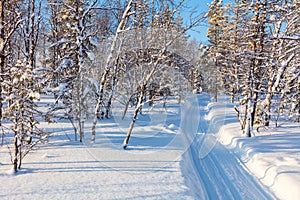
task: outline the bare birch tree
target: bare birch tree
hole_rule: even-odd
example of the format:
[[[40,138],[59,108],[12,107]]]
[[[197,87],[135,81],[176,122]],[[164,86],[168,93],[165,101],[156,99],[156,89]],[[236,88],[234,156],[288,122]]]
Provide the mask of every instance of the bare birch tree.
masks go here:
[[[107,78],[109,74],[112,67],[116,65],[116,60],[118,52],[118,49],[122,48],[120,47],[122,46],[118,46],[121,42],[123,38],[121,37],[124,31],[126,31],[126,26],[129,19],[132,13],[131,13],[133,6],[133,0],[130,0],[127,5],[126,9],[124,11],[121,19],[118,26],[114,37],[111,45],[109,54],[106,61],[104,71],[101,78],[100,87],[98,95],[98,98],[95,110],[93,123],[92,128],[92,141],[95,141],[96,129],[97,122],[98,120],[99,112],[105,112],[103,111],[102,111],[104,104],[103,100],[105,91],[105,86],[107,82]]]

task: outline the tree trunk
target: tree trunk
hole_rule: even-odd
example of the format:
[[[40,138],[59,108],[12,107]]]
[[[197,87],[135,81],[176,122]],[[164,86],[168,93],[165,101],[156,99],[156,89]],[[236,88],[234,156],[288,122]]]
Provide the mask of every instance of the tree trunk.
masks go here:
[[[246,111],[247,115],[246,113],[245,129],[245,133],[247,137],[251,137],[252,136],[253,124],[253,111],[252,113],[253,108],[252,97],[250,97],[248,101],[248,103],[246,107]]]
[[[1,0],[0,3],[0,74],[2,74],[4,69],[4,58],[5,60],[4,53],[4,4],[5,0]],[[2,87],[0,84],[0,127],[2,124],[2,106],[3,108],[2,99],[3,101],[2,92]],[[0,80],[2,83],[3,79],[2,75],[0,75],[0,76]]]
[[[19,171],[21,169],[22,161],[22,141],[21,139],[19,146],[19,151],[18,149],[19,153],[18,151],[19,156],[18,169]]]
[[[137,118],[137,116],[142,106],[143,99],[145,94],[146,86],[147,85],[143,85],[141,88],[141,91],[139,97],[137,106],[134,112],[131,124],[126,137],[123,143],[123,148],[126,149],[128,145],[129,140],[133,129]]]
[[[213,81],[213,101],[216,102],[217,102],[218,92],[217,76],[217,74],[212,75],[214,76]],[[216,67],[218,67],[217,64],[218,66],[218,62],[216,62]],[[216,73],[215,71],[214,73]]]
[[[15,173],[18,172],[18,157],[19,153],[18,144],[18,137],[16,133],[15,132],[14,139],[14,155],[13,164],[13,168]]]
[[[258,94],[257,90],[258,91],[259,86],[257,84],[256,87],[254,89],[252,103],[253,101],[253,109],[250,111],[252,111],[251,116],[252,121],[251,122],[251,126],[253,129],[254,125],[254,122],[257,116],[256,117],[257,109]]]
[[[117,62],[114,67],[113,72],[114,70],[113,74],[112,83],[111,81],[112,89],[110,95],[109,93],[109,98],[107,103],[105,117],[108,119],[110,117],[111,107],[112,101],[114,94],[117,82],[117,78],[118,66],[118,62]]]
[[[74,122],[71,118],[69,119],[73,127],[74,131],[74,140],[77,141],[77,129],[74,123]]]
[[[80,142],[83,142],[84,134],[84,121],[80,119],[78,120],[79,130]]]
[[[214,92],[213,90],[214,98],[214,102],[217,102],[218,91],[217,87],[217,83],[215,81],[214,86]]]
[[[266,102],[265,114],[264,125],[268,127],[270,124],[271,114],[270,116],[271,108],[271,104],[272,96],[274,96],[270,93],[268,93],[266,97],[265,104]]]

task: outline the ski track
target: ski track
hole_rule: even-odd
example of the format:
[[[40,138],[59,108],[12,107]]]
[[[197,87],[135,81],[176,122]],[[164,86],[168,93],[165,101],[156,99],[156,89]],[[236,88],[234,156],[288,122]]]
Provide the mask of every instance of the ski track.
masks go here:
[[[270,189],[262,185],[257,178],[250,174],[242,162],[241,163],[235,155],[218,142],[215,145],[209,153],[203,158],[201,158],[199,150],[200,150],[205,141],[205,134],[198,134],[193,142],[187,151],[183,156],[181,163],[182,169],[187,186],[190,188],[196,199],[246,199],[253,200],[276,199]],[[200,112],[202,117],[199,127],[201,133],[206,132],[209,128],[209,123],[204,120],[204,116],[208,114],[208,109],[203,109],[203,106]],[[212,129],[216,130],[221,127],[213,127]],[[199,99],[199,101],[205,101],[205,99]],[[215,124],[211,124],[212,127]]]

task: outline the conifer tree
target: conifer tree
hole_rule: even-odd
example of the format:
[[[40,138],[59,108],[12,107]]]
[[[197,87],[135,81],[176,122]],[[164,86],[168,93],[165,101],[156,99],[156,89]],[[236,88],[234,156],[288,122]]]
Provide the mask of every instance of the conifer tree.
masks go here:
[[[11,128],[14,133],[14,150],[13,159],[14,171],[17,172],[21,167],[22,159],[31,149],[35,145],[40,141],[46,139],[47,134],[40,130],[37,126],[39,124],[38,117],[40,113],[37,108],[37,103],[40,99],[40,95],[37,91],[39,90],[37,82],[38,82],[37,77],[33,74],[32,67],[30,64],[25,65],[26,62],[21,61],[17,61],[14,67],[10,68],[10,76],[9,83],[5,87],[5,93],[7,105],[8,105],[6,109],[4,109],[5,119],[12,122],[12,126]],[[33,138],[35,141],[34,143]]]
[[[210,51],[211,57],[213,60],[213,66],[211,66],[212,76],[211,85],[212,83],[211,90],[214,95],[214,100],[216,103],[217,99],[219,83],[219,74],[220,66],[219,57],[221,53],[221,49],[220,47],[225,24],[224,19],[224,15],[223,4],[222,0],[214,0],[210,6],[209,4],[209,10],[207,14],[207,16],[209,19],[208,23],[209,25],[208,32],[207,30],[207,35],[209,39],[210,45]]]

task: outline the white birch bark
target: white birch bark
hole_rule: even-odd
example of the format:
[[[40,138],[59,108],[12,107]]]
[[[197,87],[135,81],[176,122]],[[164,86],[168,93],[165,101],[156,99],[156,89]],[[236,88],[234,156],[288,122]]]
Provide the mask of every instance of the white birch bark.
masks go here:
[[[103,98],[105,86],[110,70],[112,66],[112,63],[115,58],[117,49],[117,43],[120,36],[125,30],[128,19],[129,18],[131,14],[131,10],[133,6],[133,0],[130,0],[127,5],[126,9],[123,13],[122,18],[117,28],[111,47],[105,66],[105,69],[102,76],[100,84],[99,95],[97,100],[97,104],[95,109],[93,122],[92,127],[92,141],[95,141],[96,129],[97,122],[98,118],[98,113],[100,109],[101,111],[101,106],[103,103]]]

